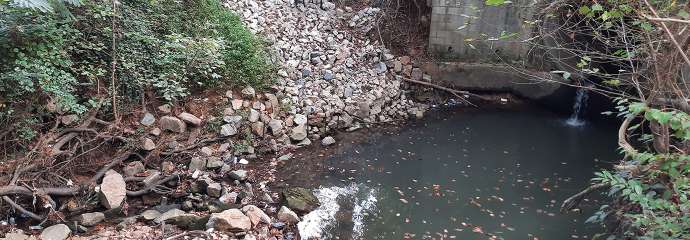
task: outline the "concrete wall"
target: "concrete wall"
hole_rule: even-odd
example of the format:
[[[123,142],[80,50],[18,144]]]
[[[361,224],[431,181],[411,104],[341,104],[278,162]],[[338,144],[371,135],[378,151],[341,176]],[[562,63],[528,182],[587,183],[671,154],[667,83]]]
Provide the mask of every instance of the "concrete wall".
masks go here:
[[[526,54],[529,46],[520,42],[520,40],[529,38],[531,34],[531,25],[524,22],[532,19],[533,6],[531,1],[523,0],[513,0],[511,4],[496,7],[484,5],[485,0],[431,0],[432,12],[429,42],[430,51],[444,58],[466,61],[479,62],[496,61],[500,59],[512,61],[519,61],[526,60]],[[518,34],[514,37],[500,40],[488,40],[492,38],[498,38],[502,32],[506,34]]]

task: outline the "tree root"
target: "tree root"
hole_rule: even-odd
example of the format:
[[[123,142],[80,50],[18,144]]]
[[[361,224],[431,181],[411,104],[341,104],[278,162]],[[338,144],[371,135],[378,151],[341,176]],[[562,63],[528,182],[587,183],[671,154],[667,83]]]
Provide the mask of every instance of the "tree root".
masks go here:
[[[154,188],[166,183],[167,182],[180,177],[176,174],[173,174],[156,182],[156,183],[146,186],[142,189],[135,191],[127,191],[127,193],[126,193],[128,197],[138,197],[146,194],[153,190]]]

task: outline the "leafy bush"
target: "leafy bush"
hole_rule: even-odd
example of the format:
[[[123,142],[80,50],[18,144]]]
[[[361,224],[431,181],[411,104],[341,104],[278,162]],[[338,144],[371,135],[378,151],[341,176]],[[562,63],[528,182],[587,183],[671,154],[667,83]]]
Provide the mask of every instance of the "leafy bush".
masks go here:
[[[81,6],[65,5],[59,0],[47,6],[41,1],[35,6],[28,2],[0,2],[3,13],[0,17],[0,88],[0,114],[2,125],[17,125],[18,111],[31,115],[41,111],[47,103],[55,103],[60,112],[82,114],[89,108],[86,103],[94,98],[109,98],[116,93],[120,104],[134,103],[146,93],[151,92],[168,101],[178,100],[196,90],[207,88],[226,88],[250,85],[259,89],[271,85],[273,71],[261,40],[252,34],[243,24],[238,16],[224,8],[218,0],[195,0],[185,1],[163,0],[156,1],[138,0],[121,1],[114,12],[111,1],[97,0],[83,2]],[[113,56],[116,60],[115,74],[117,86],[110,86]],[[114,39],[116,48],[112,48]]]

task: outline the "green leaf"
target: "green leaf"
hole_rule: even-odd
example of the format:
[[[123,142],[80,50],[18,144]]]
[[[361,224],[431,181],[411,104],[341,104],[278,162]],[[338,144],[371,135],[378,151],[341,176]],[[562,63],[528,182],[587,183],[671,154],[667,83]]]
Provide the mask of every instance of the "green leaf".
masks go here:
[[[578,12],[583,15],[586,15],[590,13],[591,11],[591,9],[587,6],[583,6],[579,8]]]
[[[682,10],[679,10],[678,14],[676,15],[682,18],[689,18],[690,16],[690,14],[686,11],[684,9],[680,9]]]
[[[506,2],[506,0],[486,0],[485,3],[486,5],[491,6],[500,6],[505,4]]]
[[[597,11],[602,11],[604,10],[602,5],[601,5],[597,3],[597,4],[592,5],[591,9],[596,12]]]

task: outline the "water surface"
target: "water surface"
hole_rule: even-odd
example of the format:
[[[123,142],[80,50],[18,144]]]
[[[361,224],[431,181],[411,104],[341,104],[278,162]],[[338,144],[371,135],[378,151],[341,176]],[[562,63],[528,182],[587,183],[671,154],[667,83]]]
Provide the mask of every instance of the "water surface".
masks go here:
[[[326,171],[315,171],[304,168],[308,159],[296,160],[284,171],[290,171],[293,181],[303,178],[319,188],[315,192],[324,205],[305,217],[299,227],[303,240],[317,235],[323,239],[589,239],[599,230],[595,225],[583,223],[594,212],[597,199],[596,195],[583,202],[582,213],[560,214],[559,209],[561,201],[586,186],[594,171],[616,160],[615,127],[591,122],[576,128],[565,124],[565,117],[533,109],[491,110],[482,109],[458,112],[450,111],[432,113],[422,121],[410,124],[396,131],[370,135],[355,144],[344,144],[324,161]]]

